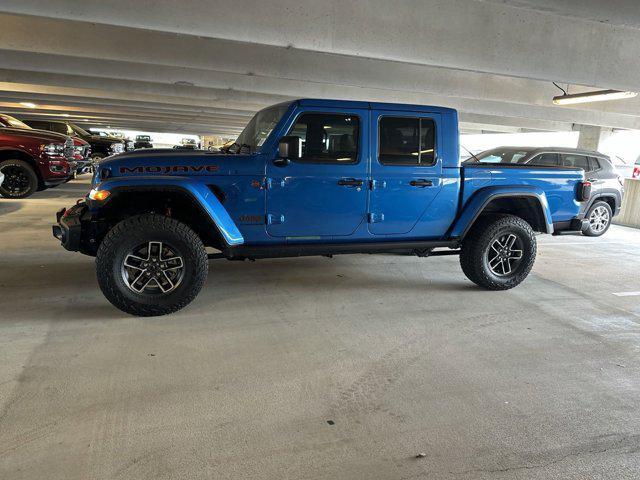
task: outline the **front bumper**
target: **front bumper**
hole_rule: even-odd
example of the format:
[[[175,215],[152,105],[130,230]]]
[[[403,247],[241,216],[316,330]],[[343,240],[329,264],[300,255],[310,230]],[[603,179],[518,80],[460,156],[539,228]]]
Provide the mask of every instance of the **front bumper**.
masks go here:
[[[64,248],[70,251],[79,251],[81,246],[82,234],[82,217],[87,211],[87,207],[84,202],[80,202],[69,209],[64,208],[56,213],[56,224],[52,226],[53,236],[59,240]]]

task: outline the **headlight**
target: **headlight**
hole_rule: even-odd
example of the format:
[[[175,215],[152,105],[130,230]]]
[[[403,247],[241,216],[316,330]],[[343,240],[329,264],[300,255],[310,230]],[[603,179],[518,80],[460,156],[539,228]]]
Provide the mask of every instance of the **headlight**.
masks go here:
[[[59,156],[63,155],[65,146],[63,145],[65,144],[58,144],[53,143],[49,144],[44,144],[40,147],[43,152],[48,155],[55,156]]]
[[[120,143],[115,143],[111,145],[111,151],[114,153],[122,153],[124,150],[124,144]]]
[[[95,201],[104,201],[110,194],[111,193],[107,190],[98,190],[94,188],[90,192],[89,191],[88,198]]]

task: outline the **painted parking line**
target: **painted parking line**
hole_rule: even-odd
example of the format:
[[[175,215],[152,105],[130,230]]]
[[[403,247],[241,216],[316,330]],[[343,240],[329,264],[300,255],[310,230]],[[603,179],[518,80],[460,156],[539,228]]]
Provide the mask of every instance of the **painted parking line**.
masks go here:
[[[585,242],[552,242],[554,243],[541,242],[538,244],[548,246],[560,246],[565,245],[569,246],[582,245],[598,245],[609,244],[609,245],[613,244],[626,245],[623,241],[587,241]]]
[[[640,291],[632,291],[628,292],[616,292],[612,293],[613,295],[621,297],[638,296],[640,296]]]

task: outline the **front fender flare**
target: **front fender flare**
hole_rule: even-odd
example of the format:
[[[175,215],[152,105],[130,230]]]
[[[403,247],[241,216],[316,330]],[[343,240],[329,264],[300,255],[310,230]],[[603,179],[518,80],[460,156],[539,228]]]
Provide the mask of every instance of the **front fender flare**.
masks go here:
[[[546,233],[552,234],[554,230],[552,218],[547,198],[545,192],[539,187],[524,185],[519,185],[515,186],[496,186],[483,188],[474,193],[464,207],[450,231],[449,237],[454,238],[463,238],[467,233],[484,210],[493,200],[500,198],[523,198],[521,197],[533,198],[537,201],[542,209],[543,216],[546,229]]]
[[[107,190],[113,193],[120,191],[175,189],[187,194],[200,206],[209,219],[218,229],[224,241],[230,246],[236,246],[244,243],[244,238],[228,212],[209,188],[200,181],[196,181],[188,177],[166,176],[158,176],[148,177],[119,177],[103,181],[99,186],[98,190]]]

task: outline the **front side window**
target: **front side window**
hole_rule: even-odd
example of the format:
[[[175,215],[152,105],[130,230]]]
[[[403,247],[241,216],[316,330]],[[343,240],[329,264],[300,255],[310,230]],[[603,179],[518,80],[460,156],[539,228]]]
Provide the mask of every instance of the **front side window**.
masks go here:
[[[435,163],[435,122],[431,119],[403,117],[381,117],[379,124],[379,147],[378,160],[383,165],[430,166]]]
[[[538,155],[531,159],[528,163],[529,165],[538,166],[559,166],[559,155],[556,153],[543,153]]]
[[[588,157],[580,155],[564,154],[563,157],[563,166],[568,167],[578,168],[582,169],[586,171],[590,171],[589,166]]]
[[[288,135],[297,136],[302,139],[302,156],[297,161],[312,163],[336,163],[341,164],[358,163],[359,116],[346,114],[312,113],[303,113],[297,119]]]

